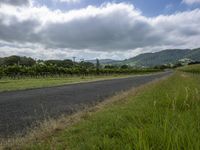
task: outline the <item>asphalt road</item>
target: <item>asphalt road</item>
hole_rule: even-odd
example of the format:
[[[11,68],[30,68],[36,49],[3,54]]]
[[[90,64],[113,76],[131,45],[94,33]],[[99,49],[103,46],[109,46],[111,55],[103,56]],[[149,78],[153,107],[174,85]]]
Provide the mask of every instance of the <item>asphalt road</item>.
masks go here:
[[[7,92],[0,92],[0,137],[4,137],[3,138],[17,134],[25,134],[28,128],[35,125],[37,121],[40,121],[49,117],[57,117],[63,114],[71,114],[83,108],[83,105],[94,105],[94,104],[102,101],[106,98],[111,96],[118,92],[124,91],[134,87],[137,87],[170,74],[172,73],[170,72],[161,73],[152,75],[138,76],[121,79],[116,79],[86,83],[75,84],[69,85],[46,88],[27,90]]]

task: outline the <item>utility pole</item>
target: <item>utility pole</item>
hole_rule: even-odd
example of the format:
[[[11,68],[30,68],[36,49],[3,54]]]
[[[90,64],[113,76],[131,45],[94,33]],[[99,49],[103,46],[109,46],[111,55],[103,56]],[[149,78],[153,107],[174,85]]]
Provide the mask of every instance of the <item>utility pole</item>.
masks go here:
[[[75,63],[76,57],[73,57],[73,67],[75,67]]]
[[[100,64],[99,59],[96,59],[96,72],[98,76],[99,74]]]

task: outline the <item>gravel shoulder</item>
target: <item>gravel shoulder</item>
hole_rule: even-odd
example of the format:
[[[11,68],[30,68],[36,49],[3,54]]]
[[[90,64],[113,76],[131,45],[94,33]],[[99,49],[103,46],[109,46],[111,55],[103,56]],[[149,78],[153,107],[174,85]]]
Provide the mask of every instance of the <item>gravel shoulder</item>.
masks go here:
[[[100,81],[85,83],[73,84],[69,85],[46,88],[27,90],[7,92],[0,92],[0,137],[12,136],[16,134],[20,134],[25,133],[27,128],[29,128],[34,125],[37,121],[41,121],[47,118],[55,118],[61,116],[62,114],[69,115],[83,109],[83,106],[90,106],[102,101],[107,98],[119,92],[128,90],[132,88],[136,88],[147,83],[165,76],[171,75],[169,74],[173,73],[169,71],[167,72],[149,75],[137,76],[126,78],[108,80]]]

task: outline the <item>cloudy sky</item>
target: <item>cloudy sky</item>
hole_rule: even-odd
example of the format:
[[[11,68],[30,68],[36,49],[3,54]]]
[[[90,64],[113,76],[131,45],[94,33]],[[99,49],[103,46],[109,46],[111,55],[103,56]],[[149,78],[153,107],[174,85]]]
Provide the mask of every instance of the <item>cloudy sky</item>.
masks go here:
[[[195,48],[200,47],[200,0],[123,0],[115,0],[111,1],[105,0],[0,0],[0,57],[15,55],[28,56],[39,59],[62,59],[71,58],[75,56],[79,59],[90,59],[101,58],[123,59],[147,52],[154,52],[170,48]]]

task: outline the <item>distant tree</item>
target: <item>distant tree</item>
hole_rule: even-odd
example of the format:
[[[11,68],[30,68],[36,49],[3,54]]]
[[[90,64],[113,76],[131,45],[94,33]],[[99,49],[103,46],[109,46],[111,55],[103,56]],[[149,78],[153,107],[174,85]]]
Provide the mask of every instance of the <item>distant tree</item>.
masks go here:
[[[176,64],[175,64],[173,68],[175,68],[183,66],[180,62]]]
[[[48,60],[44,62],[46,65],[53,65],[59,67],[72,68],[73,67],[73,63],[72,60],[67,59],[65,60]]]
[[[3,63],[4,59],[2,58],[0,58],[0,66],[3,66]]]
[[[3,69],[4,68],[0,67],[0,79],[3,77],[4,73]]]
[[[33,59],[29,57],[20,57],[20,59],[19,64],[25,66],[32,66],[37,63],[36,62],[34,59]]]
[[[73,67],[73,61],[69,59],[66,59],[62,61],[62,67],[71,68]]]
[[[122,64],[121,69],[128,69],[130,67],[127,65],[123,65]]]
[[[13,55],[13,56],[2,58],[0,60],[0,66],[10,66],[17,65],[28,66],[32,66],[37,63],[36,62],[34,59],[33,59],[29,57],[22,57]]]
[[[4,71],[7,76],[15,78],[16,76],[20,75],[21,71],[21,70],[20,66],[16,65],[11,65],[13,66],[9,66],[4,69]]]
[[[115,65],[105,65],[104,68],[107,69],[117,69],[119,67]]]
[[[57,67],[62,66],[62,61],[60,60],[48,60],[44,62],[46,65],[51,66],[51,65],[54,66],[59,66]]]
[[[95,68],[94,64],[90,62],[87,62],[81,61],[79,64],[80,67],[83,67],[88,69],[93,68]]]
[[[12,55],[14,56],[6,57],[4,58],[3,63],[4,66],[9,66],[18,65],[20,62],[20,57],[18,56]]]

